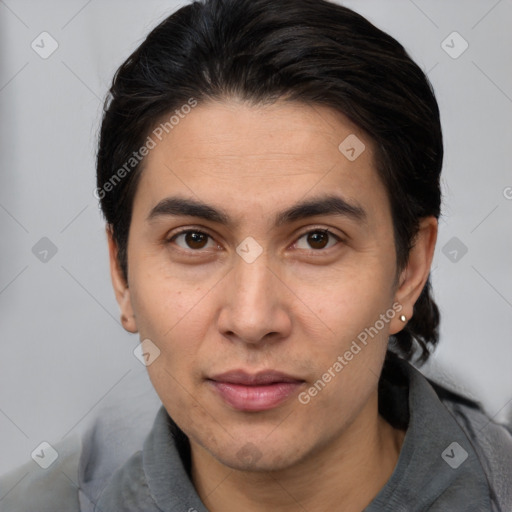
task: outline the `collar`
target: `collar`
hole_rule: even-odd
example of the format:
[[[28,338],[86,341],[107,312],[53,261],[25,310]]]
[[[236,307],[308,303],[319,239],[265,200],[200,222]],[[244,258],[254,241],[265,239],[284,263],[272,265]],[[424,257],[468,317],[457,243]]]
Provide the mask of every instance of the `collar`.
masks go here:
[[[441,401],[428,379],[409,363],[400,359],[395,359],[393,371],[400,372],[407,382],[408,392],[408,427],[395,469],[388,481],[364,512],[408,512],[412,510],[478,512],[491,510],[489,485],[484,471],[470,439],[466,435],[455,419]],[[389,389],[391,396],[400,397],[400,387],[391,385]]]

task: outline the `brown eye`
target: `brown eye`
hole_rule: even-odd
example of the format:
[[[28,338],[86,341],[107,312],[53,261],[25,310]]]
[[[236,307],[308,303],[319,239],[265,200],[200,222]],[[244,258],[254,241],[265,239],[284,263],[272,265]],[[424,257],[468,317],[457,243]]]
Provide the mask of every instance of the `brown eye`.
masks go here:
[[[188,232],[190,233],[185,234],[185,241],[187,245],[191,248],[195,249],[199,249],[203,248],[206,244],[208,237],[207,235],[200,233],[192,232]]]
[[[175,242],[180,247],[184,249],[188,249],[197,250],[203,249],[207,246],[208,242],[211,238],[208,234],[198,231],[188,230],[180,233],[171,238],[170,242]],[[179,239],[181,243],[177,243]]]
[[[312,250],[319,250],[323,249],[328,248],[335,244],[338,238],[327,230],[316,230],[306,233],[300,237],[297,243],[297,247],[300,249]],[[299,240],[305,240],[307,244],[301,244]],[[329,246],[329,237],[334,241]]]

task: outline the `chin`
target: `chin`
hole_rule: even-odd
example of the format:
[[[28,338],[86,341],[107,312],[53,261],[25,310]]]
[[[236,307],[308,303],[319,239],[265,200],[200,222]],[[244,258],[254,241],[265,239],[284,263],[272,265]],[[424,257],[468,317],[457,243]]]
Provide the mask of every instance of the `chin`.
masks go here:
[[[220,453],[211,452],[214,457],[220,462],[231,469],[247,472],[268,472],[285,470],[299,462],[303,455],[299,453],[296,446],[289,446],[273,444],[263,439],[259,441],[250,441],[238,443],[238,447],[231,445],[227,449],[215,450]]]
[[[263,455],[259,458],[253,460],[249,459],[241,460],[237,453],[228,458],[224,457],[218,460],[226,466],[234,470],[245,472],[252,472],[256,473],[265,472],[265,473],[282,471],[287,469],[294,465],[297,461],[287,457],[281,457],[276,453]]]

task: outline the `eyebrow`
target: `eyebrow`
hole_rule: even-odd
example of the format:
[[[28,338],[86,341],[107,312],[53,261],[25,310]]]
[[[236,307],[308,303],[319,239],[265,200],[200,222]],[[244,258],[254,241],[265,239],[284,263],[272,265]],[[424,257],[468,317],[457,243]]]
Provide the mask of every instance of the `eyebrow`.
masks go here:
[[[336,195],[329,195],[300,202],[277,214],[273,220],[276,227],[315,216],[324,215],[334,215],[343,216],[359,222],[366,222],[368,213],[358,204],[353,204]],[[154,206],[148,215],[146,221],[150,222],[158,218],[169,216],[189,216],[229,226],[235,225],[226,212],[222,210],[197,200],[174,196],[176,197],[167,197]]]

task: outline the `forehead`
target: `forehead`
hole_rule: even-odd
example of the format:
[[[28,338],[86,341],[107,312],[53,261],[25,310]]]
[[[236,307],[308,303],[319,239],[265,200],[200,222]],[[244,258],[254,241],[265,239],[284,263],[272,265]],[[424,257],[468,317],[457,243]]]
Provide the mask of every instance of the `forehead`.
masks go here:
[[[165,196],[178,194],[223,206],[223,210],[233,210],[234,215],[263,214],[308,197],[337,193],[348,201],[367,204],[368,211],[387,208],[387,196],[375,168],[372,142],[366,134],[342,115],[324,106],[281,101],[270,105],[254,105],[234,100],[218,103],[207,103],[196,106],[163,134],[160,141],[154,137],[156,144],[146,157],[133,208],[145,208],[146,213]]]
[[[149,161],[163,153],[172,151],[175,159],[216,159],[253,158],[278,161],[300,159],[306,164],[325,159],[328,153],[335,158],[340,157],[339,145],[348,135],[354,135],[367,143],[366,159],[370,161],[372,157],[371,143],[365,134],[342,114],[320,105],[308,105],[303,103],[279,101],[269,105],[254,105],[234,99],[220,103],[214,102],[198,105],[180,119],[175,118],[175,125],[167,129],[162,142],[148,157]],[[182,151],[191,148],[195,149],[193,154]]]

